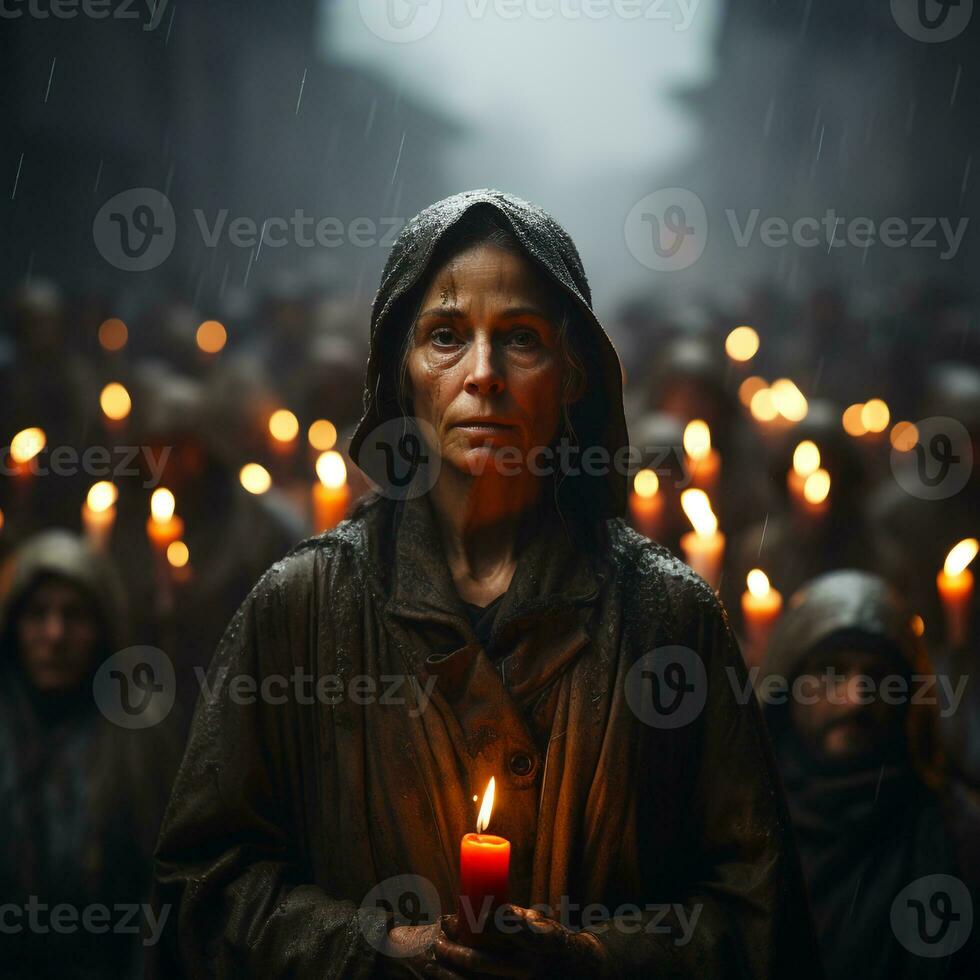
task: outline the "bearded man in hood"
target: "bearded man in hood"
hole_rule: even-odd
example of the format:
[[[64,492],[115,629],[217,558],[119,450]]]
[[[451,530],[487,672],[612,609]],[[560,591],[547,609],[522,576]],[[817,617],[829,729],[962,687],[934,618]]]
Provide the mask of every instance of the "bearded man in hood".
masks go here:
[[[427,208],[406,226],[392,250],[375,300],[363,415],[350,445],[351,458],[382,488],[335,529],[302,544],[263,576],[232,621],[214,657],[157,849],[158,899],[176,908],[162,960],[166,977],[352,977],[407,976],[810,978],[819,974],[799,865],[758,705],[735,694],[745,675],[737,645],[715,593],[685,565],[625,525],[628,448],[619,358],[592,311],[589,287],[575,245],[553,217],[512,195],[485,190],[458,194]],[[507,918],[487,945],[462,932],[457,914],[460,841],[476,824],[476,804],[492,776],[497,790],[490,830],[512,843]],[[376,896],[386,885],[411,878],[430,899],[428,922],[407,922]],[[234,698],[228,693],[241,674],[255,681],[302,676],[312,681],[301,696]],[[396,698],[385,698],[385,678],[404,679]],[[311,694],[322,682],[343,693],[328,700]]]

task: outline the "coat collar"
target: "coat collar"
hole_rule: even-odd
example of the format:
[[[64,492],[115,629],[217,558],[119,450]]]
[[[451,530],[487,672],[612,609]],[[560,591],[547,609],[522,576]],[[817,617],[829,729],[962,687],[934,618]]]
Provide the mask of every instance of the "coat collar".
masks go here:
[[[542,523],[520,553],[514,575],[495,619],[491,642],[513,621],[533,619],[590,602],[598,595],[603,574],[595,568],[588,555],[566,530],[559,515],[547,508],[542,515]],[[472,633],[463,603],[453,582],[428,496],[423,495],[404,501],[396,518],[393,581],[388,613],[409,619],[440,622],[455,628],[469,639]]]

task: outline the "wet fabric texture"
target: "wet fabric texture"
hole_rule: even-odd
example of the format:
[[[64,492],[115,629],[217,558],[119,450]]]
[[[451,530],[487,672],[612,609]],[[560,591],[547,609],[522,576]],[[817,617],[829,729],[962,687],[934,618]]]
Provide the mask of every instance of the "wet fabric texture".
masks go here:
[[[862,977],[870,980],[975,976],[974,945],[952,957],[929,958],[911,954],[897,939],[892,923],[892,904],[904,887],[929,874],[963,874],[957,865],[955,840],[946,828],[942,800],[924,784],[911,763],[927,751],[911,743],[900,759],[845,772],[827,772],[816,765],[794,732],[786,705],[767,704],[765,710],[784,782],[810,896],[817,933],[828,980]],[[810,652],[840,644],[859,649],[882,649],[894,652],[897,673],[909,679],[921,665],[905,607],[881,578],[855,570],[823,575],[797,594],[773,637],[764,670],[793,682]],[[980,833],[976,823],[969,832]]]
[[[230,624],[213,659],[156,851],[158,901],[175,909],[155,965],[161,978],[267,976],[368,978],[389,975],[391,964],[378,950],[391,918],[369,895],[378,884],[406,874],[422,877],[439,904],[428,913],[456,911],[460,838],[475,828],[479,799],[493,776],[498,793],[489,829],[512,842],[509,898],[522,905],[544,905],[575,928],[590,903],[605,906],[607,927],[591,926],[609,953],[611,977],[819,978],[801,873],[771,752],[728,618],[710,588],[685,565],[610,514],[596,523],[589,548],[547,494],[534,533],[522,546],[484,643],[455,588],[428,495],[397,502],[379,496],[329,533],[307,540],[264,574]],[[475,192],[442,202],[410,225],[392,255],[376,304],[368,392],[390,390],[393,343],[382,335],[390,299],[420,274],[439,232],[472,201],[495,200],[566,289],[585,290],[575,247],[531,206],[495,192]],[[652,723],[642,698],[643,655],[666,646],[696,651],[704,667],[703,705],[685,724]],[[603,398],[614,400],[608,416],[598,420],[611,445],[625,438],[619,368],[604,376]],[[268,697],[233,697],[242,677],[266,681]],[[369,431],[387,403],[373,394],[360,432]],[[616,511],[614,481],[602,491],[606,509]]]

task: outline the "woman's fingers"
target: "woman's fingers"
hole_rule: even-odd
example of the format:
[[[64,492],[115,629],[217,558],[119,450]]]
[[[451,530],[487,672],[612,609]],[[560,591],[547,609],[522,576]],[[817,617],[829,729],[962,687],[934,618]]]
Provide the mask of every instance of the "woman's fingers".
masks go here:
[[[517,978],[521,980],[532,977],[534,973],[529,964],[520,957],[510,956],[506,957],[460,945],[443,938],[435,943],[434,950],[440,963],[444,963],[470,974],[474,973],[497,977]]]

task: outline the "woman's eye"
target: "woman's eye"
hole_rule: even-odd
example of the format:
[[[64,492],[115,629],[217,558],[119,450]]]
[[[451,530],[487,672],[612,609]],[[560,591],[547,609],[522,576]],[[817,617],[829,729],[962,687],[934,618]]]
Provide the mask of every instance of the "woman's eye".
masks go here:
[[[510,340],[516,347],[523,348],[530,348],[535,346],[538,339],[536,334],[532,330],[522,329],[511,334]]]
[[[440,346],[452,346],[456,341],[455,333],[448,328],[435,328],[430,335],[433,342]]]

